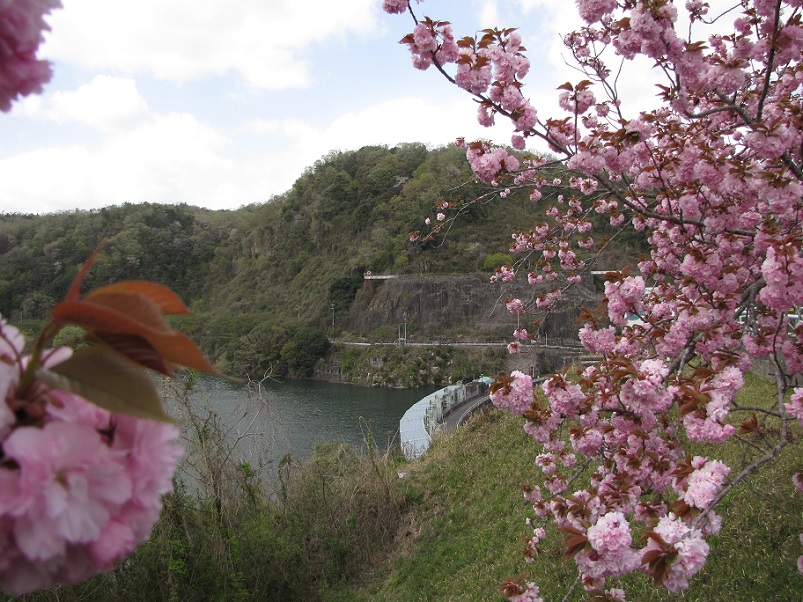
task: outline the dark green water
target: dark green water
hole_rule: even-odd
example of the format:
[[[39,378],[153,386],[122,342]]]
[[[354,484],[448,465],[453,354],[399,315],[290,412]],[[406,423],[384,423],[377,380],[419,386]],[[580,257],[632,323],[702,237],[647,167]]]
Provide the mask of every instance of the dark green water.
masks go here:
[[[317,444],[338,439],[361,447],[370,435],[381,451],[394,442],[398,444],[399,421],[408,408],[422,398],[441,387],[410,389],[373,388],[314,381],[266,381],[258,391],[224,381],[203,378],[196,386],[191,398],[195,408],[210,408],[220,416],[231,440],[241,437],[237,455],[250,459],[256,455],[261,461],[275,464],[287,453],[299,459],[308,457]]]

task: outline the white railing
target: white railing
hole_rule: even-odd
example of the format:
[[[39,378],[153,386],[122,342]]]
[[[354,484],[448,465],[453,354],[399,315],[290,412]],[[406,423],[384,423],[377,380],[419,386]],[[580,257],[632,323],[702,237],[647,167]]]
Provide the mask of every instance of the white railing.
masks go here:
[[[409,408],[400,421],[400,439],[402,450],[406,459],[411,460],[421,457],[427,450],[444,417],[451,411],[468,400],[485,393],[488,387],[488,380],[481,379],[469,383],[448,386],[425,397]]]

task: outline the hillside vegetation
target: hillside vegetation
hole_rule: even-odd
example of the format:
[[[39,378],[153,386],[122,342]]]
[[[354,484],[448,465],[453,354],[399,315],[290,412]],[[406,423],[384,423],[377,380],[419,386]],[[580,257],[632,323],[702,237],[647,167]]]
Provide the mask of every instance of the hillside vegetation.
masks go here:
[[[488,191],[486,186],[473,182],[463,151],[453,146],[431,149],[419,144],[407,144],[392,148],[378,146],[328,154],[301,174],[290,190],[265,202],[231,211],[211,211],[187,205],[128,204],[87,211],[74,211],[48,215],[0,214],[0,314],[21,324],[43,318],[64,293],[83,262],[104,238],[108,242],[86,282],[89,287],[124,279],[147,279],[167,284],[179,293],[197,316],[177,321],[178,326],[191,334],[219,367],[237,374],[265,372],[309,377],[320,355],[327,351],[323,338],[359,338],[378,341],[396,338],[404,318],[408,319],[409,337],[433,341],[493,335],[503,340],[514,327],[505,311],[507,322],[496,323],[488,318],[503,291],[486,279],[494,267],[513,260],[508,254],[509,232],[543,218],[541,206],[530,203],[524,190],[491,202],[473,202]],[[408,232],[421,228],[437,201],[469,203],[446,235],[427,243],[410,242]],[[617,268],[638,258],[639,240],[624,240],[611,247],[610,265]],[[402,276],[397,283],[363,280],[366,271]],[[447,277],[471,275],[471,284],[455,286]],[[488,323],[485,335],[478,327]]]
[[[42,215],[0,214],[0,313],[13,318],[36,318],[65,293],[68,284],[90,252],[105,238],[108,243],[87,284],[132,278],[147,279],[169,284],[200,313],[219,312],[240,315],[259,313],[321,325],[328,323],[330,299],[343,316],[361,284],[364,271],[407,273],[460,273],[480,271],[488,255],[506,250],[505,234],[523,217],[524,206],[515,197],[504,205],[477,205],[464,215],[447,241],[437,249],[409,243],[408,232],[420,227],[436,201],[473,198],[484,191],[478,186],[464,183],[471,179],[462,151],[452,146],[431,150],[415,143],[394,148],[370,147],[351,152],[329,154],[304,171],[289,191],[262,204],[243,207],[235,211],[210,211],[187,205],[128,204],[87,211],[76,211]]]

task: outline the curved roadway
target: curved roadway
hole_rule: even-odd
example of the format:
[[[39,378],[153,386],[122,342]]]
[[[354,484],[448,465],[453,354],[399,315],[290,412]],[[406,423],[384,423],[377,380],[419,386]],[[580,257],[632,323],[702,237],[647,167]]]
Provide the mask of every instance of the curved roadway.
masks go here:
[[[480,406],[485,403],[490,403],[489,397],[486,392],[480,396],[467,401],[453,409],[444,419],[442,423],[442,426],[446,433],[452,432],[456,429],[467,419],[468,415],[474,411]]]

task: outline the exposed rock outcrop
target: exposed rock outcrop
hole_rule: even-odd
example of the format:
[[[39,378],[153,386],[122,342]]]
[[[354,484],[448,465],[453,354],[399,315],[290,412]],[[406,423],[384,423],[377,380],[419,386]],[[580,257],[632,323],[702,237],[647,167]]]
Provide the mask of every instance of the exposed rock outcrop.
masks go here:
[[[503,286],[489,282],[487,275],[446,275],[406,276],[385,280],[365,280],[362,288],[358,293],[349,315],[348,330],[360,336],[366,336],[381,327],[404,336],[410,341],[423,342],[435,342],[448,339],[449,342],[510,340],[513,329],[519,326],[549,337],[575,339],[578,326],[576,320],[581,307],[596,307],[600,297],[589,288],[582,286],[575,286],[550,315],[530,313],[516,317],[507,311],[504,303],[507,298],[519,297],[526,301],[533,295],[533,288],[525,283],[510,283]]]

